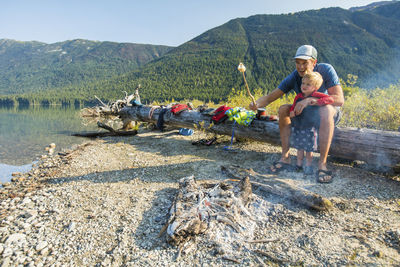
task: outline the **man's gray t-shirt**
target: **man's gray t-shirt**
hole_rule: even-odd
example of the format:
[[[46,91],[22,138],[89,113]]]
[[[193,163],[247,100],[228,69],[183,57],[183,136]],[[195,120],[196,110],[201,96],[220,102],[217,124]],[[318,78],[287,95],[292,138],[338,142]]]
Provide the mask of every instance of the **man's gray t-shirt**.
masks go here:
[[[327,94],[327,89],[340,84],[339,78],[337,74],[332,65],[325,63],[317,63],[313,71],[320,73],[323,79],[323,83],[319,90],[319,92]],[[296,70],[295,70],[282,81],[278,87],[281,90],[286,94],[292,90],[294,90],[297,94],[301,92],[302,76],[301,78]]]

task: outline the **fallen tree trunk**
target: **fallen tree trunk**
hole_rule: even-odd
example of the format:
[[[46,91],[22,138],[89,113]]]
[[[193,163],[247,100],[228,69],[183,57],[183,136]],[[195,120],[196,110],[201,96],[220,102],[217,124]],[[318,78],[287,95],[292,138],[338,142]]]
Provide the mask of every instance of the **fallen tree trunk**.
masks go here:
[[[383,131],[367,129],[347,128],[336,127],[331,147],[329,154],[335,157],[353,160],[361,160],[379,166],[395,167],[400,161],[400,132]],[[164,115],[164,121],[165,125],[184,128],[192,128],[199,127],[204,123],[203,128],[207,131],[225,135],[231,135],[233,123],[228,121],[219,124],[211,125],[211,117],[196,111],[184,111],[177,116],[168,111]],[[235,125],[235,137],[244,138],[275,144],[280,144],[279,123],[260,120],[254,120],[249,127]],[[162,109],[158,108],[151,112],[152,106],[134,106],[124,108],[118,113],[122,120],[127,121],[132,120],[156,123]]]

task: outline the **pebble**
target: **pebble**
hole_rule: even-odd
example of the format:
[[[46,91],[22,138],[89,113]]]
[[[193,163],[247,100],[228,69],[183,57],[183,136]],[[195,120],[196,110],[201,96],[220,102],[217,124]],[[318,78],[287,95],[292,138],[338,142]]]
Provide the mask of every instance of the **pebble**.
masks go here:
[[[29,198],[28,197],[24,198],[21,204],[24,205],[26,205],[32,202],[33,201]]]
[[[6,247],[7,246],[11,245],[15,243],[20,243],[20,242],[25,240],[26,239],[26,235],[24,234],[18,233],[14,233],[9,236],[5,242]]]
[[[68,231],[71,232],[75,230],[76,224],[75,222],[71,222],[68,226]]]
[[[3,258],[3,259],[1,263],[1,267],[6,267],[10,266],[11,259],[9,258],[11,257],[7,257]]]
[[[40,241],[36,246],[36,248],[35,246],[36,251],[40,251],[49,245],[48,244],[46,241]]]
[[[5,258],[10,256],[14,253],[13,252],[12,248],[8,247],[7,247],[3,250],[2,257]]]

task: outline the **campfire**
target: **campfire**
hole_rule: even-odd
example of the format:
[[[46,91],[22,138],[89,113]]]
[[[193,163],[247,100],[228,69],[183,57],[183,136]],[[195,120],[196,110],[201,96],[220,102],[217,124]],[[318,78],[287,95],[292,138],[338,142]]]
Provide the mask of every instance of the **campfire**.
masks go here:
[[[182,178],[179,182],[179,190],[169,210],[167,223],[161,231],[159,236],[165,233],[167,242],[180,248],[178,258],[182,253],[186,254],[196,249],[196,244],[203,243],[209,247],[214,245],[216,254],[224,255],[227,260],[235,261],[235,252],[245,249],[251,251],[250,243],[271,242],[271,240],[257,240],[255,234],[259,223],[267,220],[271,204],[258,194],[253,194],[253,189],[263,193],[272,194],[289,199],[307,207],[318,210],[327,210],[332,207],[330,201],[318,195],[303,189],[295,187],[277,179],[235,166],[221,167],[222,169],[226,175],[232,177],[217,183],[198,183],[193,176]]]

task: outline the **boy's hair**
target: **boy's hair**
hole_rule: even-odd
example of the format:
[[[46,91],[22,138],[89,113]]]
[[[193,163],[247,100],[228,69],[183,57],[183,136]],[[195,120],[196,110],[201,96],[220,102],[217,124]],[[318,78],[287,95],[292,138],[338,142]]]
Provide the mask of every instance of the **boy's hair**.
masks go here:
[[[305,79],[309,80],[318,90],[320,88],[323,82],[323,79],[320,73],[316,72],[309,72],[304,75],[302,79],[305,80]]]

